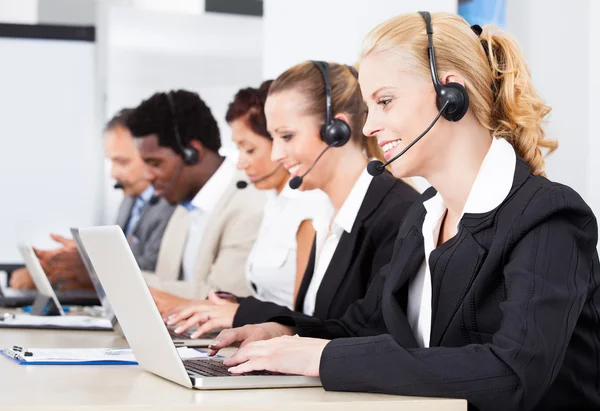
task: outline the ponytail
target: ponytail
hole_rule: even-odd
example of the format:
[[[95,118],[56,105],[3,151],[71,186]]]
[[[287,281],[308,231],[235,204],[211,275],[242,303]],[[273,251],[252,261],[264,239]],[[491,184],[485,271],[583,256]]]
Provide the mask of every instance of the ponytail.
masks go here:
[[[538,95],[533,86],[528,68],[522,52],[514,40],[493,26],[485,26],[481,36],[482,43],[487,45],[487,55],[492,73],[492,80],[493,102],[491,114],[490,128],[494,136],[505,138],[514,148],[518,155],[528,163],[532,170],[533,174],[545,176],[544,169],[545,163],[543,149],[547,150],[546,155],[551,153],[558,148],[558,141],[546,138],[543,123],[545,118],[551,110]]]

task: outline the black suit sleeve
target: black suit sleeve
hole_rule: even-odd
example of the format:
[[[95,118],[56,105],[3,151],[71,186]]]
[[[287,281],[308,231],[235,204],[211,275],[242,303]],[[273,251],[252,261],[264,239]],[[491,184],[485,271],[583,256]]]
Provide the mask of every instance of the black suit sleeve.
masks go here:
[[[327,345],[321,357],[320,375],[324,388],[329,390],[373,392],[407,395],[466,398],[469,403],[482,410],[531,410],[553,382],[560,368],[573,331],[584,304],[595,288],[593,269],[596,261],[597,225],[592,213],[578,196],[569,190],[557,189],[542,195],[540,200],[528,206],[529,213],[514,222],[506,249],[506,261],[502,272],[506,285],[506,298],[500,305],[503,315],[502,322],[490,344],[414,349],[406,349],[389,335],[335,340]]]
[[[287,307],[278,305],[274,303],[262,301],[254,297],[237,298],[240,304],[233,319],[233,327],[239,327],[250,324],[257,324],[267,322],[271,317],[292,315],[294,312]]]
[[[386,279],[386,274],[389,266],[386,265],[372,282],[364,298],[352,304],[344,315],[341,320],[329,320],[325,321],[301,313],[295,312],[290,315],[271,318],[270,320],[285,325],[296,327],[296,333],[304,337],[308,337],[330,339],[379,334],[385,330],[385,326],[383,320],[381,306],[381,298],[382,292]]]

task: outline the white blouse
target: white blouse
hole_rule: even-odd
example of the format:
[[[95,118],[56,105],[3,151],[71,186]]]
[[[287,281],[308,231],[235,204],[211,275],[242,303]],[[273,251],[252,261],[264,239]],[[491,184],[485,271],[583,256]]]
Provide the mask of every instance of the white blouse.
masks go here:
[[[300,224],[305,220],[311,220],[315,223],[330,219],[333,209],[328,197],[321,190],[301,191],[292,190],[287,184],[279,196],[274,190],[269,192],[263,218],[256,241],[249,255],[246,266],[246,277],[254,293],[254,297],[293,309],[294,288],[296,276],[297,260],[297,244],[296,237]]]
[[[320,286],[344,232],[351,233],[356,218],[364,200],[373,178],[365,169],[355,183],[351,191],[333,220],[331,214],[330,219],[312,223],[316,231],[316,248],[315,269],[305,297],[303,312],[308,315],[314,315],[317,295]]]

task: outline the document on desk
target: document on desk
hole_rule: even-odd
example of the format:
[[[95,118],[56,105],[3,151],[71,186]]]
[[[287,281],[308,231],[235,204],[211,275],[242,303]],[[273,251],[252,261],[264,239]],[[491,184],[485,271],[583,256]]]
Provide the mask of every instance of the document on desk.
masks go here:
[[[70,315],[62,316],[35,316],[27,314],[17,314],[17,315],[5,317],[0,323],[0,327],[15,328],[64,328],[75,329],[79,328],[86,329],[97,329],[112,330],[112,325],[110,320],[106,318],[86,316],[74,316]]]
[[[22,365],[135,365],[137,362],[131,349],[127,348],[117,348],[109,349],[103,348],[75,349],[26,348],[16,346],[0,351],[2,355]],[[204,358],[208,356],[207,352],[186,347],[176,348],[182,360]]]

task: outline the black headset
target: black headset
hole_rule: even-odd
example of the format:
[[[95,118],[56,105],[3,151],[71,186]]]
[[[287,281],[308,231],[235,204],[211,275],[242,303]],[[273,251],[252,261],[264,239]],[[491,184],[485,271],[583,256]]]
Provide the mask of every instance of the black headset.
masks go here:
[[[179,132],[178,125],[175,113],[175,107],[174,100],[172,96],[172,91],[167,92],[169,93],[165,93],[172,116],[173,131],[176,139],[177,144],[181,152],[181,154],[184,164],[190,166],[196,165],[199,161],[199,153],[197,149],[193,147],[187,147],[183,145],[181,137]]]
[[[326,123],[321,127],[320,134],[321,138],[328,146],[335,147],[339,147],[345,145],[350,140],[351,134],[351,128],[344,120],[333,118],[333,111],[331,101],[331,86],[329,78],[329,63],[322,61],[311,61],[320,71],[323,77],[325,86],[326,104]]]
[[[463,118],[467,111],[469,106],[469,98],[465,87],[458,83],[452,82],[442,85],[439,81],[436,67],[433,43],[433,33],[430,13],[426,11],[418,11],[425,21],[428,38],[428,53],[430,65],[430,69],[433,83],[437,95],[436,102],[438,110],[442,110],[445,105],[447,105],[442,115],[447,121],[456,122]]]

